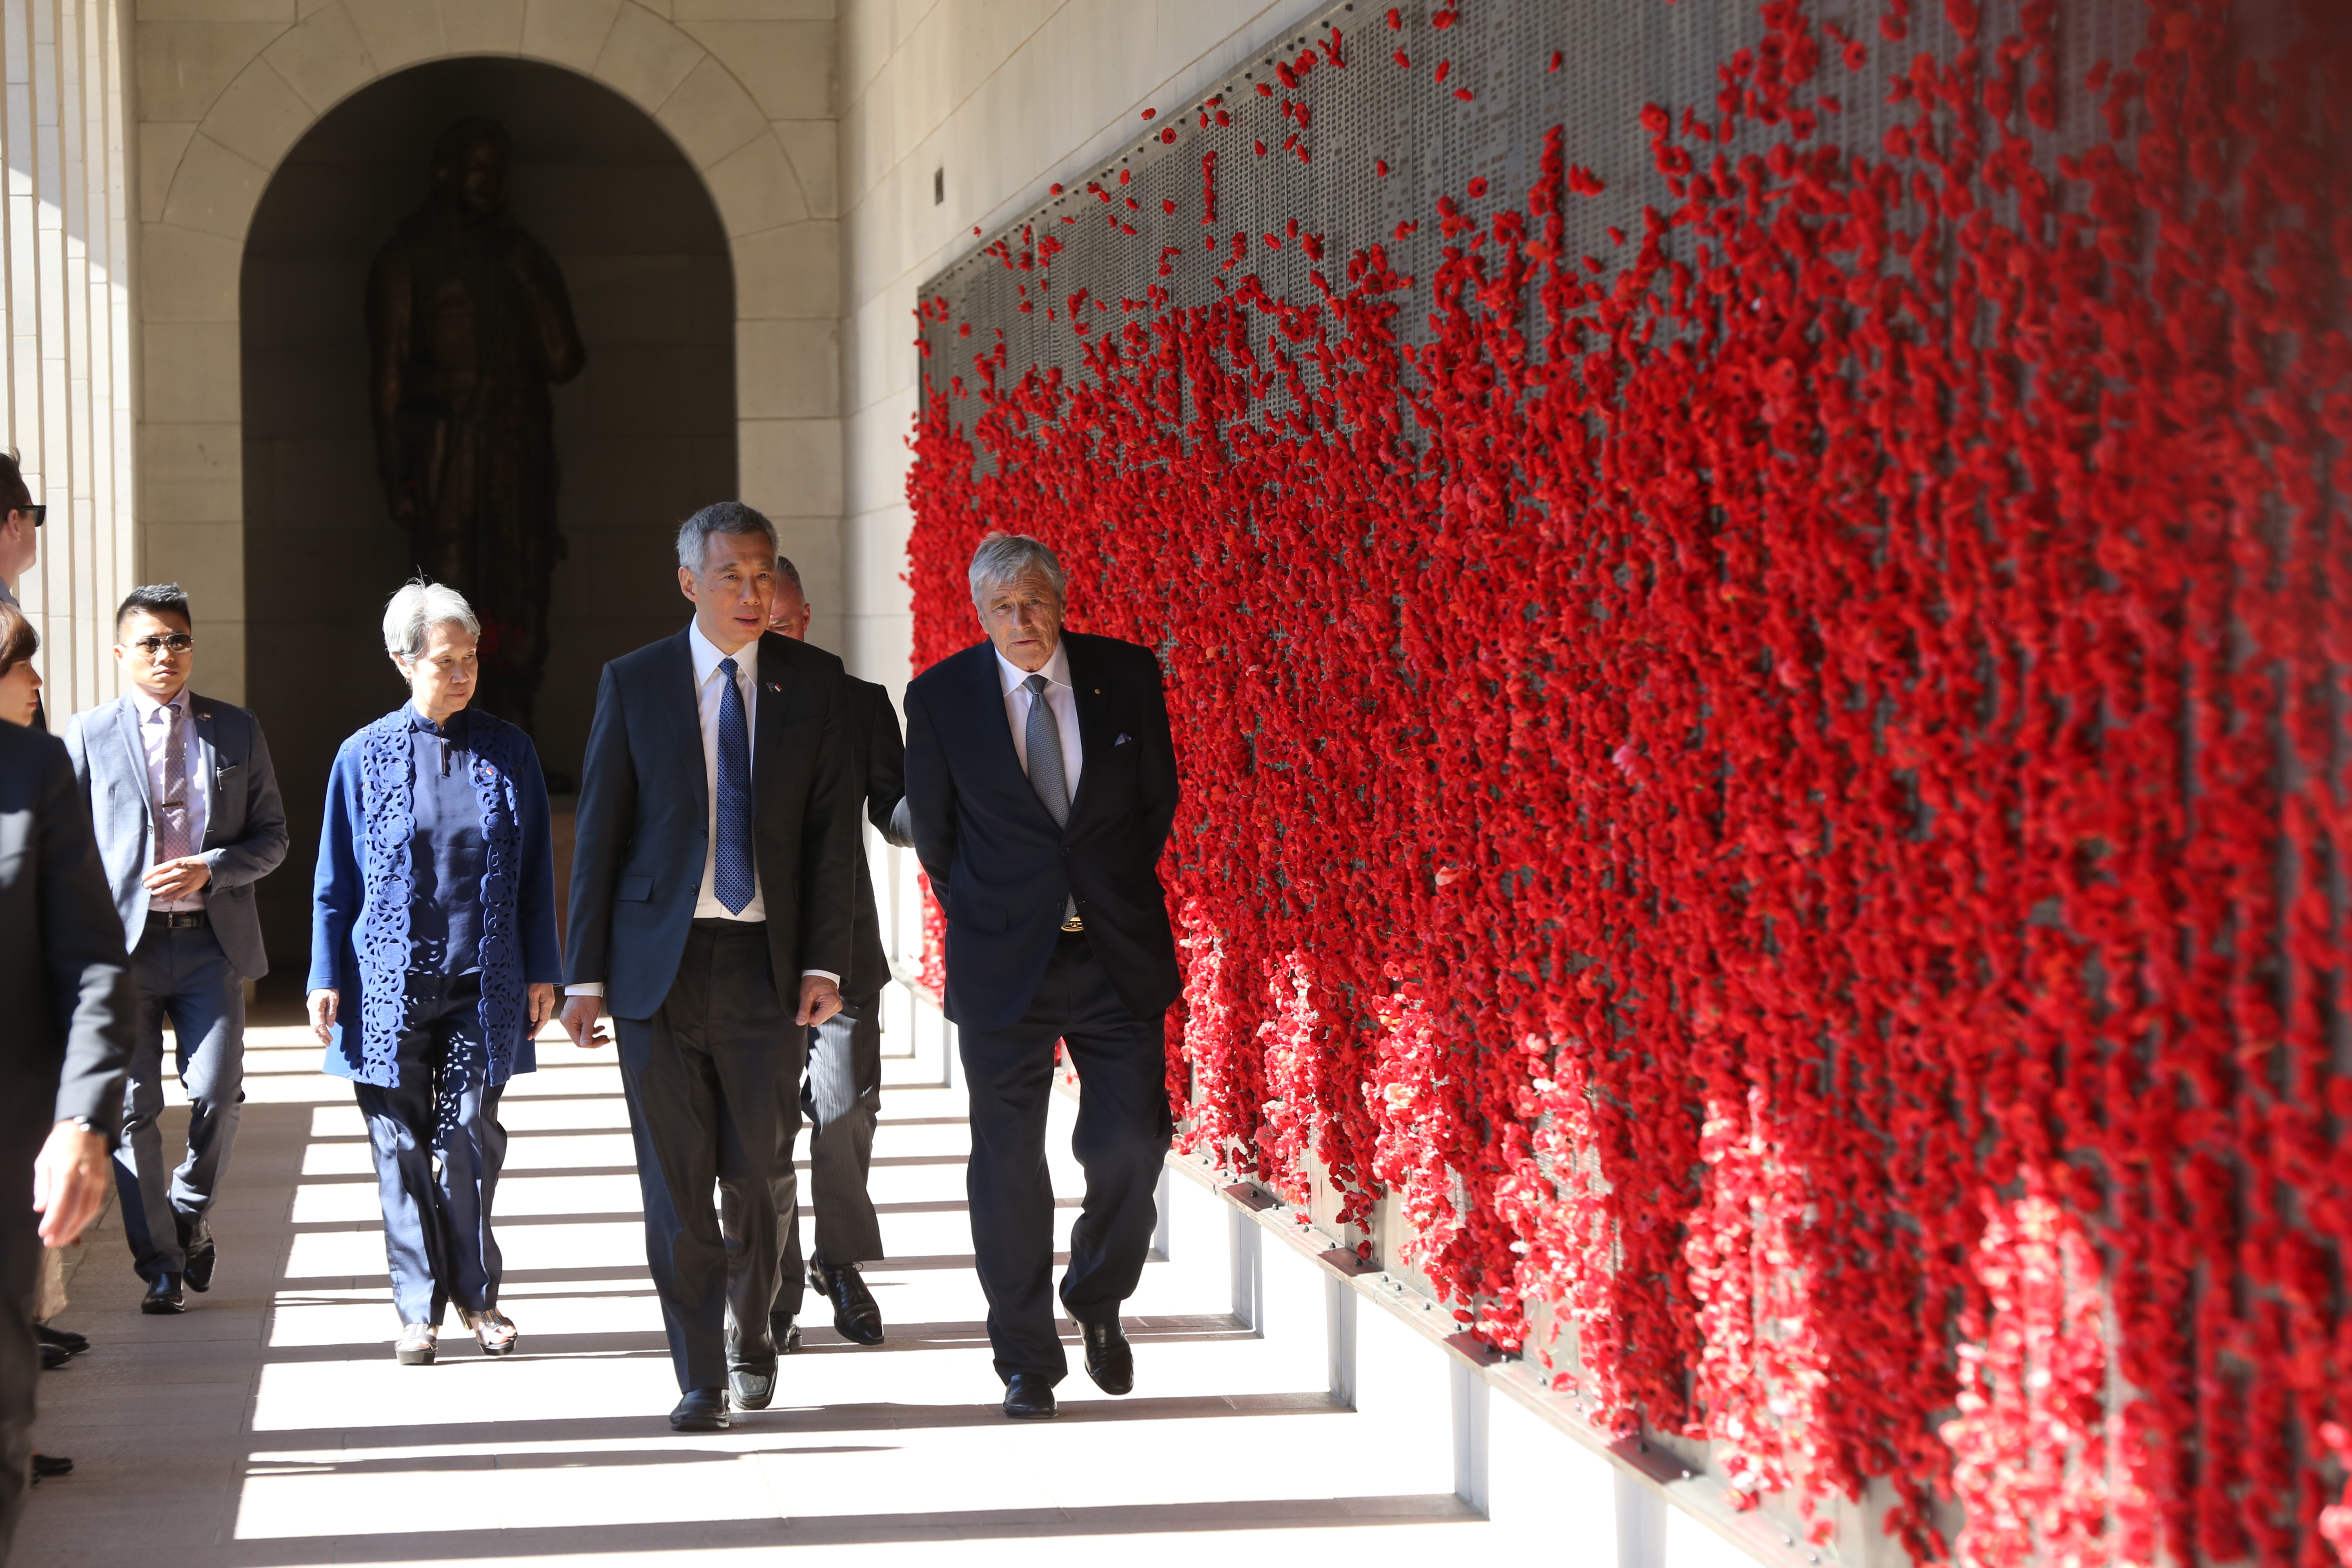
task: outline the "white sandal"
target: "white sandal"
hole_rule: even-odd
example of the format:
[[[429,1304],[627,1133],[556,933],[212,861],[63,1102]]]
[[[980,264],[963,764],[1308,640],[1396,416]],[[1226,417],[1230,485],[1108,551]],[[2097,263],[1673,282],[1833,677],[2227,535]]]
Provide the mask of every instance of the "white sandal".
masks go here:
[[[461,1312],[466,1324],[475,1334],[484,1354],[488,1356],[504,1356],[513,1351],[519,1339],[519,1330],[515,1324],[493,1307],[481,1312]]]
[[[435,1362],[437,1346],[437,1331],[435,1325],[427,1322],[404,1324],[395,1347],[396,1362],[403,1365],[431,1365]]]

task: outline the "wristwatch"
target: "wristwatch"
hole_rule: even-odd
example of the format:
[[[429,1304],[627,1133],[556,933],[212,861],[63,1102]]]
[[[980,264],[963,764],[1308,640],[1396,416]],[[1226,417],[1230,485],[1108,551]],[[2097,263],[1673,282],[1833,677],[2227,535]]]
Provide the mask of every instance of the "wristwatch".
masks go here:
[[[63,1124],[70,1124],[82,1132],[99,1133],[102,1131],[96,1126],[91,1118],[86,1115],[79,1115],[63,1119]]]

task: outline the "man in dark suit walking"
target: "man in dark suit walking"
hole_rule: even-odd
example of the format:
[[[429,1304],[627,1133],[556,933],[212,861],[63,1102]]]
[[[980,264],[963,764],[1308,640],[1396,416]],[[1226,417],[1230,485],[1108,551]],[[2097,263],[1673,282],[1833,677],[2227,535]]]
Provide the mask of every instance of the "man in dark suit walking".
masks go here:
[[[42,1247],[68,1246],[98,1214],[122,1111],[124,1067],[131,1047],[129,963],[84,805],[63,743],[46,734],[0,721],[0,1016],[8,1022],[0,1030],[0,1563],[6,1560],[27,1487],[37,1354],[32,1322]]]
[[[973,601],[989,639],[931,666],[907,689],[907,795],[915,846],[946,918],[946,1015],[957,1024],[970,1090],[972,1150],[967,1178],[977,1268],[989,1304],[988,1328],[1010,1417],[1052,1417],[1066,1361],[1052,1316],[1053,1199],[1044,1147],[1055,1039],[1066,1047],[1082,1088],[1074,1148],[1087,1179],[1059,1299],[1083,1332],[1087,1373],[1110,1394],[1132,1388],[1132,1356],[1118,1317],[1139,1279],[1156,1222],[1155,1186],[1172,1126],[1164,1087],[1163,1016],[1181,986],[1157,865],[1172,826],[1179,784],[1160,669],[1150,649],[1116,639],[1063,632],[1067,579],[1051,550],[1029,537],[992,534],[978,547],[969,574]]]
[[[813,1028],[801,1107],[810,1124],[811,1193],[815,1207],[815,1248],[803,1263],[798,1215],[784,1215],[784,1257],[772,1332],[781,1351],[798,1348],[797,1316],[809,1284],[830,1300],[835,1331],[855,1344],[877,1345],[885,1337],[880,1308],[862,1278],[861,1265],[884,1258],[877,1216],[866,1187],[881,1091],[881,993],[890,977],[866,857],[856,855],[856,908],[852,956],[840,1014]],[[884,687],[847,677],[849,776],[868,819],[888,843],[911,848],[903,795],[903,742],[895,710]],[[797,567],[781,555],[771,629],[803,641],[813,615]]]
[[[646,1210],[648,1256],[682,1396],[670,1419],[677,1431],[715,1431],[730,1425],[729,1405],[763,1409],[773,1395],[777,1350],[769,1330],[780,1268],[778,1215],[795,1212],[793,1163],[806,1030],[837,1013],[852,947],[856,799],[846,768],[845,672],[836,657],[767,631],[778,552],[773,525],[748,506],[724,501],[698,510],[678,531],[679,587],[696,608],[688,628],[605,666],[588,744],[575,822],[562,1022],[577,1046],[603,1045],[600,1011],[613,1014]],[[711,1199],[715,1181],[740,1222],[725,1235]]]
[[[181,1313],[186,1289],[209,1290],[218,1255],[207,1219],[226,1173],[242,1113],[246,983],[268,973],[253,886],[282,862],[289,847],[287,823],[265,739],[250,711],[191,691],[194,646],[188,595],[175,583],[136,587],[117,609],[115,654],[132,692],[75,716],[65,740],[97,831],[102,859],[132,959],[137,1013],[117,1181],[133,1265],[148,1286],[141,1309],[151,1315]],[[185,1156],[174,1168],[166,1158],[159,1119],[163,1108],[163,1026],[169,1019],[176,1046],[176,1071],[191,1100]]]

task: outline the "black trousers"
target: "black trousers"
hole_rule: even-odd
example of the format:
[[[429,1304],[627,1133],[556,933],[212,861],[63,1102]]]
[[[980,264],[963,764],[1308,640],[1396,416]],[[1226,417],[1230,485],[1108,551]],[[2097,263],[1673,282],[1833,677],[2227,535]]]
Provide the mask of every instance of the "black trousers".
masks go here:
[[[847,999],[840,1014],[808,1030],[809,1044],[800,1106],[808,1127],[811,1171],[807,1189],[815,1210],[815,1256],[833,1264],[861,1264],[884,1258],[877,1214],[866,1186],[881,1099],[879,995]],[[797,1318],[804,1302],[807,1272],[797,1212],[779,1215],[782,1249],[772,1317]],[[734,1204],[722,1193],[721,1220],[728,1236],[738,1234]]]
[[[33,1163],[49,1131],[54,1091],[38,1092],[18,1083],[10,1087],[18,1102],[0,1109],[0,1563],[5,1563],[29,1486],[30,1436],[36,1412],[36,1379],[40,1363],[32,1328],[43,1252],[37,1227],[40,1217],[31,1209]]]
[[[800,1125],[800,1083],[806,1034],[783,1005],[772,968],[764,923],[697,920],[669,993],[652,1019],[614,1021],[643,1196],[648,1256],[680,1390],[723,1387],[729,1362],[768,1366],[776,1359],[768,1322],[777,1290],[781,1253],[778,1216],[793,1213],[796,1200],[793,1148]],[[737,1222],[723,1231],[712,1197],[715,1182]]]
[[[1062,1041],[1080,1079],[1081,1098],[1072,1148],[1086,1174],[1086,1192],[1059,1296],[1071,1317],[1083,1323],[1113,1321],[1138,1282],[1157,1223],[1155,1190],[1173,1127],[1164,1089],[1163,1019],[1139,1019],[1126,1008],[1083,932],[1061,935],[1039,988],[1024,1016],[1007,1030],[960,1030],[960,1054],[968,1078],[972,1147],[966,1178],[977,1269],[989,1305],[988,1329],[999,1376],[1034,1372],[1058,1383],[1068,1367],[1053,1313],[1054,1202],[1045,1145],[1056,1038]]]

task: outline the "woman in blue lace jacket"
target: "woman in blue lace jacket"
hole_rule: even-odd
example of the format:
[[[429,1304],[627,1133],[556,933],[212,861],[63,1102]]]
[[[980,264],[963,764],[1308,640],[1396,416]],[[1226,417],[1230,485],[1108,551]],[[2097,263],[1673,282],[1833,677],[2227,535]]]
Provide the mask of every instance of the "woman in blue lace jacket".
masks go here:
[[[467,709],[478,682],[479,621],[456,591],[418,580],[393,595],[383,621],[387,650],[411,689],[411,701],[351,736],[340,748],[331,772],[315,880],[309,1008],[312,1030],[326,1047],[325,1070],[352,1081],[378,1173],[389,1269],[403,1326],[395,1354],[402,1364],[431,1364],[445,1307],[453,1303],[487,1355],[512,1351],[518,1331],[497,1307],[501,1264],[489,1217],[507,1142],[497,1103],[510,1076],[534,1069],[533,1037],[553,1010],[561,964],[555,926],[550,809],[541,771],[530,736],[501,719]]]

